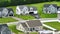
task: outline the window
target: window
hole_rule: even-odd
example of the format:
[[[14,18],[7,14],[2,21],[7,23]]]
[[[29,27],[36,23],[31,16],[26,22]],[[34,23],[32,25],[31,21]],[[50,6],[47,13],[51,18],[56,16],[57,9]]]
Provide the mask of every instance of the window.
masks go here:
[[[34,31],[36,29],[34,28],[29,28],[30,31]]]
[[[32,27],[31,29],[30,27],[30,31],[33,31]]]

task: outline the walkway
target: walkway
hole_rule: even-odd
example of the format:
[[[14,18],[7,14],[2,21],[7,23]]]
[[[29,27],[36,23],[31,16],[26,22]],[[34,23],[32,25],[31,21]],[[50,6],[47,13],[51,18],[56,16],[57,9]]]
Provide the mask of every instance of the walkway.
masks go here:
[[[11,17],[14,19],[19,20],[17,21],[22,21],[23,19],[15,17]]]
[[[56,29],[44,24],[42,25],[54,31],[56,30]]]

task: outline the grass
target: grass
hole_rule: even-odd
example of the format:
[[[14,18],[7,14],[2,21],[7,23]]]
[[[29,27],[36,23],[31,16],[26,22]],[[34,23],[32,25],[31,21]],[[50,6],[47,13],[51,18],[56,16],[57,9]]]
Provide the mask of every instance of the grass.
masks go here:
[[[49,22],[45,23],[45,24],[54,28],[58,30],[60,30],[60,23],[58,22]]]
[[[23,32],[16,30],[16,25],[13,25],[9,26],[9,28],[13,33],[18,34],[18,33],[23,34]]]
[[[16,15],[16,17],[21,18],[25,20],[29,20],[34,19],[34,17],[30,15]]]
[[[60,6],[60,3],[59,5],[60,2],[55,2],[56,1],[52,2],[46,2],[33,4],[27,4],[27,6],[33,6],[37,7],[38,13],[41,18],[56,18],[57,16],[57,14],[44,14],[42,10],[43,9],[43,5],[46,4],[58,4],[56,5]],[[32,16],[28,15],[29,16],[25,15],[26,16],[19,15],[19,18],[26,19],[24,20],[32,19],[36,19]],[[16,14],[16,6],[8,6],[11,7],[14,11],[14,13],[17,18],[18,16]],[[30,18],[29,19],[29,17],[30,17]]]
[[[6,17],[8,18],[0,18],[0,23],[5,23],[17,21],[17,20],[14,19],[10,17]]]
[[[9,29],[16,34],[25,34],[23,32],[19,31],[16,29],[16,25],[12,25],[8,27],[10,28]],[[37,34],[37,32],[31,32],[33,33],[29,33],[32,34]]]

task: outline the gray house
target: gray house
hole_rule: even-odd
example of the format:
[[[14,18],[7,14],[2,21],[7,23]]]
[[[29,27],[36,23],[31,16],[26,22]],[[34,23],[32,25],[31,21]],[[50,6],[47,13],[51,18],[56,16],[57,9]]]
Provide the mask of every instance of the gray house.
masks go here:
[[[10,8],[0,8],[0,17],[4,17],[13,16],[14,14],[13,10]]]
[[[0,24],[0,34],[11,34],[11,32],[8,27],[7,24]]]
[[[57,5],[55,4],[45,4],[43,8],[43,13],[51,14],[52,13],[57,13]]]
[[[16,29],[24,32],[28,32],[39,31],[43,30],[43,27],[41,22],[39,21],[41,20],[31,20],[27,21],[24,21],[17,24]]]

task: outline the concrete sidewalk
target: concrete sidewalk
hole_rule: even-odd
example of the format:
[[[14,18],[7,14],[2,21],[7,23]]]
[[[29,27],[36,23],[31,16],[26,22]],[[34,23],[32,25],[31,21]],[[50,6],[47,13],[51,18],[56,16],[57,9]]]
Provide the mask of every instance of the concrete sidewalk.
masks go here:
[[[45,24],[42,25],[54,31],[58,29],[56,29],[51,27]]]

